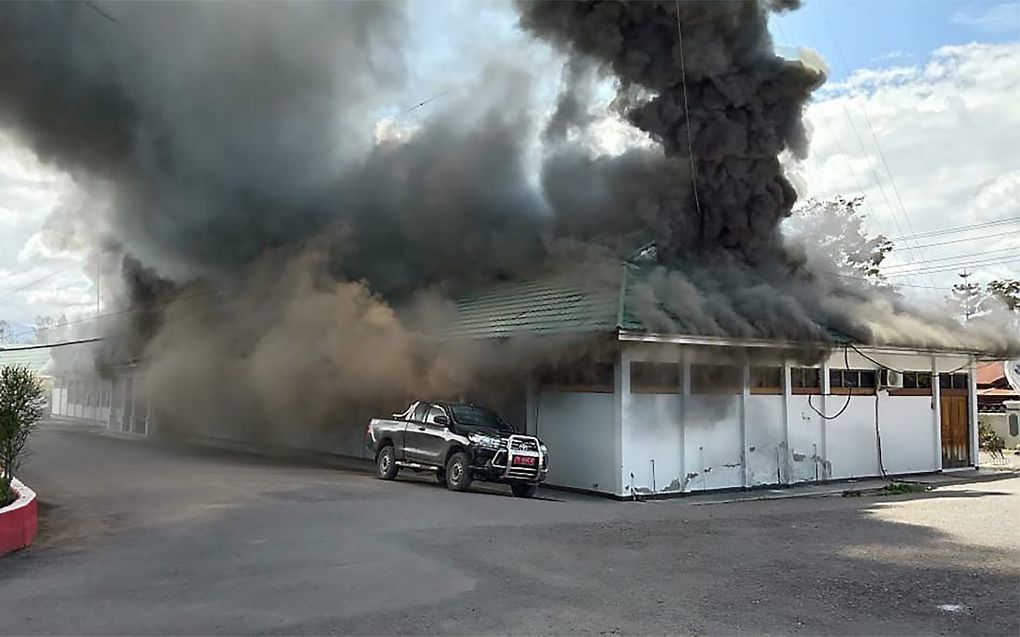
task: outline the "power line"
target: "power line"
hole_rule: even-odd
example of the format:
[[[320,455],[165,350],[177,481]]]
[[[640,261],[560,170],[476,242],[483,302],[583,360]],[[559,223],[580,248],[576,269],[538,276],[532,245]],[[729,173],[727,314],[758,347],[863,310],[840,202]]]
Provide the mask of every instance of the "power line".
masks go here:
[[[883,165],[884,166],[894,193],[910,233],[915,233],[909,214],[904,204],[892,172],[866,109],[863,104],[859,102],[859,108],[863,115]],[[849,66],[837,39],[827,12],[824,6],[820,6],[825,21],[838,55],[849,74]],[[925,261],[925,255],[915,244],[914,248],[923,264]],[[929,275],[929,282],[934,286],[934,282]]]
[[[919,271],[909,272],[899,272],[888,274],[889,277],[908,276],[921,273],[926,274],[950,271],[966,268],[980,266],[1000,265],[1015,262],[1020,262],[1020,257],[1011,255],[1006,257],[1001,256],[996,259],[985,261],[976,261],[965,263],[956,263],[934,268],[926,268]]]
[[[872,162],[868,162],[868,166],[876,185],[889,212],[895,226],[900,235],[908,235],[901,226],[895,209]],[[844,100],[837,100],[841,108],[860,149],[861,153],[867,158],[870,154],[864,144],[863,139],[856,126]],[[810,28],[804,17],[800,16],[816,50],[820,50],[820,46],[814,36],[814,30]],[[914,262],[914,256],[908,249],[907,256],[910,261]],[[915,250],[920,261],[924,261],[923,255]],[[844,58],[843,62],[849,76],[850,70]],[[935,281],[929,281],[933,286]]]
[[[65,341],[55,343],[30,345],[14,347],[6,347],[0,346],[0,352],[21,351],[44,349],[97,342],[103,340],[101,337],[88,338]]]
[[[953,234],[970,230],[1010,224],[1020,223],[1020,217],[1012,217],[962,226],[955,227],[923,232],[911,235],[890,238],[891,241],[898,241],[906,239],[911,239],[924,238],[949,234]]]
[[[697,175],[689,113],[687,84],[686,79],[685,62],[683,48],[683,40],[680,13],[680,1],[676,0],[675,4],[676,8],[676,18],[678,37],[678,49],[680,61],[682,85],[683,89],[684,111],[686,126],[686,133],[690,159],[692,188],[697,211],[700,219],[701,217],[701,211],[697,185]]]
[[[967,237],[931,243],[925,244],[919,247],[932,247],[966,242],[978,240],[985,240],[997,238],[998,235],[984,234],[971,237]],[[1020,246],[1014,248],[1020,250]]]
[[[930,264],[946,261],[967,260],[978,258],[985,258],[993,254],[1005,252],[1020,252],[1020,248],[1013,246],[994,250],[983,251],[980,255],[975,254],[955,255],[944,257],[931,259],[926,262]],[[887,266],[887,269],[894,269],[915,267],[914,264],[896,264]]]

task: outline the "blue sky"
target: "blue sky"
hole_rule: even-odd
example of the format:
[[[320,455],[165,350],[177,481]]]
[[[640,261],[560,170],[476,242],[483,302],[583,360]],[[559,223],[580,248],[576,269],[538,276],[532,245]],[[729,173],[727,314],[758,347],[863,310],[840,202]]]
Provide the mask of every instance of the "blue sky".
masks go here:
[[[998,43],[1020,39],[1020,0],[1005,2],[994,0],[807,0],[799,10],[778,15],[771,20],[771,28],[777,46],[808,47],[820,52],[829,65],[832,79],[838,81],[847,77],[848,69],[888,67],[923,59],[939,47],[973,42]]]

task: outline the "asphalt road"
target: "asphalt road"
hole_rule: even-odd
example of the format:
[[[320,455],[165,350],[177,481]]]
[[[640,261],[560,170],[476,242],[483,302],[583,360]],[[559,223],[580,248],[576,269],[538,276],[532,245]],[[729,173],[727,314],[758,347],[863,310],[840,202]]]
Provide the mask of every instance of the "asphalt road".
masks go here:
[[[0,559],[0,634],[199,634],[222,633],[484,634],[589,633],[1017,634],[1020,629],[1020,478],[950,485],[930,493],[883,497],[820,497],[719,504],[703,497],[632,504],[547,491],[539,500],[515,500],[500,489],[485,493],[452,493],[424,479],[383,482],[361,473],[227,452],[126,440],[50,427],[37,433],[22,477],[42,495],[44,527],[37,547]]]

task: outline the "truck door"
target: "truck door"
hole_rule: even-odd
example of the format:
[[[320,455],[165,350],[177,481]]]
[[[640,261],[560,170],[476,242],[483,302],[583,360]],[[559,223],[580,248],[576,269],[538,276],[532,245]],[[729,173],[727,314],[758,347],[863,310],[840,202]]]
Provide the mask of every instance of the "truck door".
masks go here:
[[[408,457],[412,461],[436,465],[442,464],[448,430],[447,424],[436,423],[436,419],[441,416],[448,419],[449,417],[441,406],[433,404],[429,408],[423,421],[408,425],[406,438],[414,441],[414,457]]]
[[[404,427],[400,434],[400,443],[395,442],[396,448],[396,458],[401,460],[416,461],[420,454],[417,449],[419,443],[417,439],[418,427],[422,425],[430,404],[423,402],[416,402],[409,411],[404,423]]]

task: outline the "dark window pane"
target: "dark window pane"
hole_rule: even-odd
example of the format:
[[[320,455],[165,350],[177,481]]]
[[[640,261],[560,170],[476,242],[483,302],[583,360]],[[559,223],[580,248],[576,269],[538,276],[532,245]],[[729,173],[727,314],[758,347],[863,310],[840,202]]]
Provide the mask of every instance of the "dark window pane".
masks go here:
[[[1010,414],[1008,418],[1009,424],[1009,431],[1011,436],[1016,436],[1020,435],[1020,417],[1016,414]]]
[[[930,389],[932,386],[932,374],[929,372],[917,372],[916,375],[918,388]]]
[[[545,386],[578,390],[592,389],[602,391],[612,391],[614,386],[614,363],[598,363],[586,362],[546,371],[541,377],[541,383]]]
[[[412,418],[413,421],[419,422],[424,421],[425,415],[427,410],[429,406],[428,403],[420,402],[415,409]]]
[[[917,374],[914,372],[905,372],[903,375],[903,388],[913,389],[917,388]]]
[[[733,366],[711,365],[691,365],[692,375],[691,381],[692,393],[739,393],[742,386],[742,368]]]
[[[750,367],[750,387],[762,389],[782,389],[782,373],[783,371],[781,367]]]
[[[830,369],[830,383],[831,387],[844,387],[844,380],[843,371],[841,370]]]
[[[947,389],[951,388],[952,384],[950,375],[946,374],[939,374],[939,387],[942,389]]]
[[[955,389],[968,389],[968,374],[954,374],[952,378],[952,387]]]
[[[630,367],[631,383],[631,392],[649,391],[657,393],[678,393],[680,383],[680,368],[678,364],[672,363],[644,362],[632,362]]]
[[[861,370],[858,372],[859,376],[859,380],[858,387],[867,388],[872,388],[876,387],[877,375],[874,370]]]

